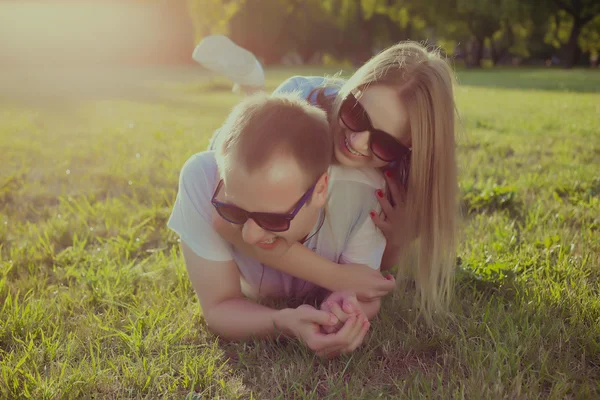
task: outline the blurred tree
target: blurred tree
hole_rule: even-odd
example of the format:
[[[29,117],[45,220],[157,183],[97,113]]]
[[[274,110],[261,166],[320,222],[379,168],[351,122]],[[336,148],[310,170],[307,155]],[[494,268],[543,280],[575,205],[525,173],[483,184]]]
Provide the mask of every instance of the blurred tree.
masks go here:
[[[553,0],[547,3],[536,0],[432,0],[425,2],[418,0],[188,0],[189,10],[195,29],[195,42],[207,34],[222,33],[229,34],[233,40],[257,54],[265,64],[279,63],[286,53],[295,52],[304,63],[316,59],[322,54],[327,54],[339,60],[348,60],[357,66],[372,56],[374,52],[398,41],[410,39],[420,41],[426,40],[442,46],[447,52],[465,56],[467,67],[480,67],[486,51],[493,64],[508,60],[508,56],[546,58],[552,57],[554,47],[563,49],[565,65],[573,65],[581,52],[597,54],[600,49],[600,0]]]
[[[600,1],[596,0],[554,0],[553,3],[556,7],[556,11],[552,17],[548,32],[547,41],[551,43],[556,47],[562,49],[562,63],[566,68],[570,68],[577,64],[583,51],[597,54],[600,47],[598,43],[598,38],[600,30],[598,19],[600,16]]]
[[[579,44],[583,53],[590,53],[590,57],[595,58],[597,62],[600,52],[600,15],[597,15],[596,17],[583,27],[579,39]]]
[[[194,28],[194,42],[197,43],[204,37],[211,34],[227,34],[228,30],[229,22],[233,16],[237,13],[245,2],[245,0],[188,0],[188,12]]]

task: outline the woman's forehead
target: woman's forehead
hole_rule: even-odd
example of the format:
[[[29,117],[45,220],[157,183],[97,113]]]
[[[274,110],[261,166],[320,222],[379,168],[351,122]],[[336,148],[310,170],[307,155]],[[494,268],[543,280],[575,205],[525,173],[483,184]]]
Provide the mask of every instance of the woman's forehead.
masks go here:
[[[410,140],[410,128],[408,111],[406,107],[398,94],[397,90],[389,86],[379,84],[373,84],[359,91],[359,101],[369,116],[374,128],[381,130],[390,134],[404,143],[406,139]]]

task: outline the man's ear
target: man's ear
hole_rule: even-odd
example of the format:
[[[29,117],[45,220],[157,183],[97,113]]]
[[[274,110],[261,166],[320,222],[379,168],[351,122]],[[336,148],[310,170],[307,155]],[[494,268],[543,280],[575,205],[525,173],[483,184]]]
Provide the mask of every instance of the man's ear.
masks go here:
[[[321,175],[316,184],[312,195],[311,204],[313,204],[317,207],[321,208],[327,203],[329,178],[327,171]]]

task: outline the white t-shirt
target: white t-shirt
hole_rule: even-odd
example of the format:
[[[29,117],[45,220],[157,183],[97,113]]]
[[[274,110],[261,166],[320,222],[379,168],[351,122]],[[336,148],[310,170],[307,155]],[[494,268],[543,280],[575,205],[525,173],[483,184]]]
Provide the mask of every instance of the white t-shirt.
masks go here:
[[[214,208],[211,203],[211,198],[220,179],[214,153],[210,150],[192,156],[185,164],[180,174],[179,191],[167,226],[177,233],[180,237],[199,257],[214,261],[235,261],[243,278],[243,284],[247,284],[253,296],[268,297],[291,297],[302,296],[315,289],[315,285],[266,266],[238,251],[216,233],[211,222]],[[372,169],[360,169],[337,166],[330,166],[329,173],[328,207],[325,220],[321,227],[304,245],[327,259],[340,264],[352,263],[365,264],[375,269],[379,269],[386,242],[384,237],[374,224],[369,214],[372,209],[379,213],[380,207],[375,196],[375,190],[384,188],[384,181],[382,176]],[[313,229],[311,236],[320,224],[318,222]]]

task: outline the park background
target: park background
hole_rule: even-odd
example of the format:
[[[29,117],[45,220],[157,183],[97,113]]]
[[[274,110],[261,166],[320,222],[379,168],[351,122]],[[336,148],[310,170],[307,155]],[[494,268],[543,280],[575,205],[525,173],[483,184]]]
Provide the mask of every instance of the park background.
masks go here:
[[[317,0],[63,1],[0,1],[0,398],[298,398],[600,398],[600,69],[592,67],[599,51],[600,2],[588,0],[521,1],[507,0],[396,1],[392,0]],[[457,140],[463,220],[457,268],[457,285],[450,318],[431,329],[416,319],[410,289],[387,297],[363,349],[332,361],[319,360],[297,343],[254,342],[228,345],[208,333],[179,252],[178,238],[166,228],[182,165],[189,156],[206,148],[208,139],[240,97],[231,92],[231,81],[210,74],[191,61],[191,52],[202,36],[222,32],[257,54],[265,66],[268,91],[292,75],[349,74],[375,52],[396,41],[410,39],[441,47],[457,74],[456,99],[461,116]]]

